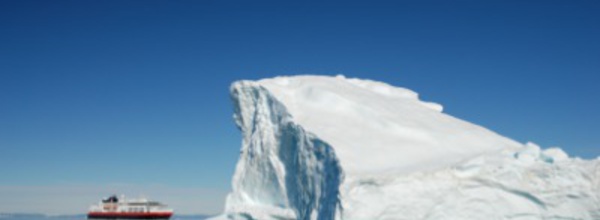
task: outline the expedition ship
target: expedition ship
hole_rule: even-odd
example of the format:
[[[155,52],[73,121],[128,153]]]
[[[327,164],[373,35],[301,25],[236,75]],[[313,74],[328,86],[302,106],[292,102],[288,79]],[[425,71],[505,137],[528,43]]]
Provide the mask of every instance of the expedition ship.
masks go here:
[[[173,210],[168,208],[166,205],[155,201],[150,201],[144,198],[131,200],[125,200],[124,196],[118,197],[114,195],[102,200],[96,205],[92,205],[87,215],[88,219],[168,219],[173,215]]]

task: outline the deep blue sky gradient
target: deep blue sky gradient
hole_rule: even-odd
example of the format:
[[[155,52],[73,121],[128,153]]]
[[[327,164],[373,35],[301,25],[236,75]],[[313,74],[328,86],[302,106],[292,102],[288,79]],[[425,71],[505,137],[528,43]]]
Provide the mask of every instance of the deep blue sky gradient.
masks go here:
[[[415,90],[426,100],[443,104],[447,113],[484,126],[521,142],[533,141],[544,147],[562,146],[569,154],[585,158],[594,158],[600,155],[600,101],[600,3],[596,1],[423,1],[373,2],[292,2],[146,1],[0,1],[0,174],[0,185],[56,185],[72,183],[154,183],[180,187],[194,186],[228,188],[239,152],[240,136],[233,122],[228,87],[232,81],[296,74],[343,74],[349,77],[368,78]]]

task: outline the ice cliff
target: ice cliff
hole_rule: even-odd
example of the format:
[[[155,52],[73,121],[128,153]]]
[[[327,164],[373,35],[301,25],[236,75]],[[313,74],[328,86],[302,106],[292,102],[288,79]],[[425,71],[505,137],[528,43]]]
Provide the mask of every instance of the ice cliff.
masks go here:
[[[237,81],[230,88],[235,111],[234,117],[243,137],[240,156],[233,179],[233,190],[228,196],[224,213],[216,219],[313,219],[324,220],[345,219],[349,220],[396,219],[600,219],[600,161],[571,158],[559,148],[542,149],[533,143],[521,144],[481,127],[445,114],[441,105],[422,101],[415,92],[374,81],[322,76],[296,76],[250,81]]]

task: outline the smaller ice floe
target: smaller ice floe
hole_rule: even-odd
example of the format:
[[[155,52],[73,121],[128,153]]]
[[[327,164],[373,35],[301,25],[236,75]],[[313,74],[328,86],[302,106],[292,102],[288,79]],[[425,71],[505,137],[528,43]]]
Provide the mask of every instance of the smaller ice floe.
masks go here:
[[[532,142],[528,142],[523,148],[515,153],[514,156],[520,163],[526,165],[530,165],[536,162],[536,161],[540,161],[551,164],[559,162],[568,160],[569,158],[568,154],[561,149],[556,147],[549,148],[544,150],[541,149],[541,147]]]

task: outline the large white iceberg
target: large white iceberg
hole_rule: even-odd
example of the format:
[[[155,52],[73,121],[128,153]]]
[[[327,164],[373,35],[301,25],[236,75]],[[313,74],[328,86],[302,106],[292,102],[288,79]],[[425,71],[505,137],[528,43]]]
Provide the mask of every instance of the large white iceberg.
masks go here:
[[[296,76],[250,81],[237,81],[230,87],[235,110],[235,120],[243,135],[240,157],[232,182],[233,190],[228,196],[224,213],[216,219],[317,219],[321,220],[428,219],[600,219],[600,161],[569,158],[567,154],[558,148],[542,149],[533,143],[521,144],[484,128],[445,114],[441,105],[421,101],[416,92],[374,81],[323,76]]]

